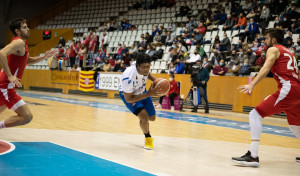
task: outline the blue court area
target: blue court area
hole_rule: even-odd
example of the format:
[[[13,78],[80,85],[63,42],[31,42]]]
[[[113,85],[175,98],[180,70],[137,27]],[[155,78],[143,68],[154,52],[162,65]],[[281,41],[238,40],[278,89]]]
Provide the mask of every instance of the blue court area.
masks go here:
[[[157,117],[170,119],[190,122],[216,126],[230,128],[250,131],[250,127],[248,122],[243,122],[231,120],[216,118],[197,115],[186,114],[182,113],[174,112],[160,111],[156,111]],[[44,95],[29,93],[19,92],[17,93],[21,96],[34,98],[47,100],[65,103],[92,107],[97,108],[115,110],[113,111],[130,112],[125,106],[105,103],[100,102],[88,101],[84,101],[70,98],[66,98],[56,97]],[[289,128],[270,125],[263,125],[262,133],[277,135],[296,138],[293,133],[289,129]]]
[[[122,175],[126,176],[130,175],[141,176],[149,176],[153,174],[151,174],[119,164],[103,159],[96,157],[80,152],[48,142],[14,142],[16,149],[10,153],[0,156],[0,175],[3,176],[65,176],[73,176],[122,176]]]

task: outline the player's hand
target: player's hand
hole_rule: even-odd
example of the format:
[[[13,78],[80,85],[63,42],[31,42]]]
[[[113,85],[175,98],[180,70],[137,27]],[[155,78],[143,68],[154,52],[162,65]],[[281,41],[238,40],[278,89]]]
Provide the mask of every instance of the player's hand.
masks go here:
[[[22,87],[22,84],[20,83],[20,79],[14,76],[9,76],[8,78],[13,87],[15,87],[16,84],[17,86],[18,87]]]
[[[241,92],[249,94],[251,94],[254,87],[255,86],[253,86],[250,84],[246,85],[243,85],[237,88],[241,91],[239,92]]]
[[[157,86],[155,89],[152,84],[151,84],[150,88],[148,92],[150,96],[160,96],[161,94],[161,90],[160,86]]]
[[[59,51],[55,49],[56,50],[48,51],[47,51],[43,57],[45,58],[43,59],[47,59],[52,56],[56,56],[54,55]]]

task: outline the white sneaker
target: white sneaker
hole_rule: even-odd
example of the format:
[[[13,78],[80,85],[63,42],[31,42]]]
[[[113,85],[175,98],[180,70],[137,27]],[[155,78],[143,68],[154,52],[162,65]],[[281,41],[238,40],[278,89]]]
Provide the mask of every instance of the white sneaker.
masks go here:
[[[162,109],[162,108],[161,104],[157,104],[159,105],[156,105],[157,110],[158,109]]]
[[[171,106],[171,109],[172,111],[175,110],[174,106]]]

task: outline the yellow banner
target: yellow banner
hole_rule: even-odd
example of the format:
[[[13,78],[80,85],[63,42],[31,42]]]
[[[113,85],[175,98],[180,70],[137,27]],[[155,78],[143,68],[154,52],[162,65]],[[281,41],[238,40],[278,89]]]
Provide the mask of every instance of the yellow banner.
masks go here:
[[[51,79],[52,83],[67,84],[78,85],[79,81],[79,72],[77,71],[52,71],[51,74]]]
[[[81,71],[80,74],[79,86],[79,90],[86,92],[93,91],[94,89],[95,83],[93,78],[94,72],[95,71]]]

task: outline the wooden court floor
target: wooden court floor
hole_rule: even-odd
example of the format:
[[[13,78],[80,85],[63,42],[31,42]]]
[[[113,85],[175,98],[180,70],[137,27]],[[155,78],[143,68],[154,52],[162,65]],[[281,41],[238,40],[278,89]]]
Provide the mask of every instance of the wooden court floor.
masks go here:
[[[293,136],[289,130],[286,119],[268,117],[263,120],[264,125],[259,153],[260,159],[260,168],[237,167],[231,160],[231,156],[241,156],[249,149],[250,135],[248,123],[248,115],[230,112],[210,110],[210,114],[204,114],[202,109],[197,113],[162,110],[157,110],[157,120],[150,123],[150,131],[154,139],[154,151],[143,150],[144,139],[136,117],[127,110],[120,99],[108,99],[104,98],[31,91],[19,91],[19,93],[27,103],[34,116],[33,121],[29,124],[21,127],[0,129],[0,139],[11,142],[49,142],[122,165],[155,175],[206,175],[210,176],[223,175],[244,175],[248,174],[266,176],[300,176],[300,163],[295,163],[295,157],[300,155],[300,140]],[[16,175],[22,175],[22,167],[6,163],[0,154],[0,176],[1,176],[1,169],[6,170],[6,174],[13,173],[14,169],[19,171]],[[0,121],[14,114],[11,110],[7,110],[0,115]],[[78,175],[85,175],[80,168],[78,168]],[[9,155],[13,156],[14,150]],[[111,175],[119,175],[112,172]],[[48,175],[44,173],[40,175]]]

